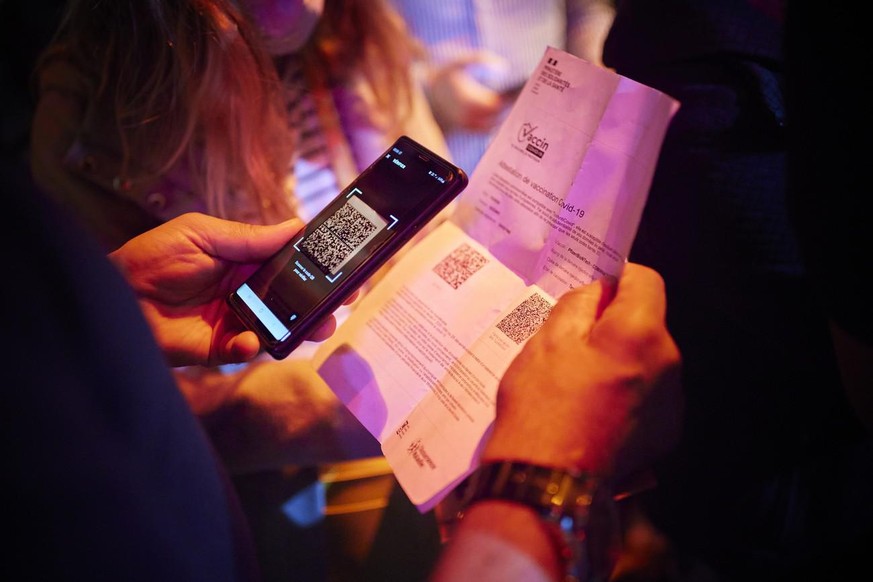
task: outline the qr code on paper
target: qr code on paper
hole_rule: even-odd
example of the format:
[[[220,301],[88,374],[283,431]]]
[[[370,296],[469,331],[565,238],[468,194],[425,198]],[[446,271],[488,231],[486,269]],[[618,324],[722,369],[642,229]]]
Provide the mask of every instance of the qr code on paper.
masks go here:
[[[335,274],[347,261],[350,257],[375,235],[380,228],[384,226],[384,222],[357,199],[353,198],[341,207],[315,230],[306,236],[300,245],[300,249],[324,271]]]
[[[458,289],[467,279],[487,264],[488,259],[469,245],[465,243],[461,245],[436,265],[432,270],[454,289]]]
[[[514,309],[497,324],[497,328],[517,344],[522,344],[539,329],[551,313],[552,306],[545,298],[538,294],[533,294]]]

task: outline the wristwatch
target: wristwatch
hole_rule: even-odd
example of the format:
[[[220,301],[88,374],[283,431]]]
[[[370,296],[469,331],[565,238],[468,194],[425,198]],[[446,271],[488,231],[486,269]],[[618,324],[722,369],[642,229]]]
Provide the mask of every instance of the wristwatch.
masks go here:
[[[617,559],[620,548],[620,532],[617,507],[610,488],[602,479],[588,473],[515,461],[504,461],[482,464],[460,485],[460,517],[470,505],[482,500],[498,500],[521,504],[534,510],[542,519],[555,543],[565,566],[565,581],[599,582],[607,580]]]

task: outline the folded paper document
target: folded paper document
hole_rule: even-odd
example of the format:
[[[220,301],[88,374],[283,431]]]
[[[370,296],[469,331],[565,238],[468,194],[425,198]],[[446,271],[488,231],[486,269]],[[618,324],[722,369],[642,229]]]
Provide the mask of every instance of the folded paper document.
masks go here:
[[[496,394],[500,377],[527,340],[547,318],[554,303],[566,291],[606,275],[619,275],[635,236],[664,134],[679,103],[662,93],[554,48],[548,48],[470,179],[451,217],[412,247],[362,300],[335,334],[315,351],[318,372],[356,417],[377,439],[403,490],[421,511],[428,511],[476,467],[479,450],[494,418]]]

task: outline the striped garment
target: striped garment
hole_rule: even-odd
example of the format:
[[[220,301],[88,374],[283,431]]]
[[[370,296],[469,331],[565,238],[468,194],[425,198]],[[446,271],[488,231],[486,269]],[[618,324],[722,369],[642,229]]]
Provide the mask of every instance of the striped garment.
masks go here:
[[[567,39],[567,2],[560,0],[444,0],[438,3],[419,0],[391,0],[408,24],[414,36],[423,42],[433,63],[440,65],[463,59],[475,51],[486,51],[502,60],[504,66],[496,67],[474,66],[469,71],[483,83],[498,92],[512,91],[525,81],[538,63],[547,47],[565,48]],[[457,129],[446,132],[445,136],[454,161],[468,172],[472,172],[497,130],[496,126],[491,132],[472,131]]]
[[[318,112],[315,97],[309,89],[300,63],[296,60],[288,62],[283,76],[287,93],[287,107],[289,122],[296,133],[297,147],[289,169],[288,179],[293,185],[291,189],[297,199],[298,211],[301,218],[308,221],[332,199],[340,190],[335,172],[331,162],[331,153]]]

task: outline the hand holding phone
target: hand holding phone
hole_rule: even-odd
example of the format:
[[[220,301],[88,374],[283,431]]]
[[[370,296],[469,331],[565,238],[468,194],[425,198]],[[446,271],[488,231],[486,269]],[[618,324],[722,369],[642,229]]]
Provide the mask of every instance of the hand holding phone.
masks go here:
[[[278,360],[284,358],[316,329],[367,279],[466,187],[468,180],[463,171],[408,137],[402,136],[379,158],[370,165],[310,222],[305,229],[263,265],[242,285],[229,295],[228,303],[245,325],[257,334],[266,351]]]

